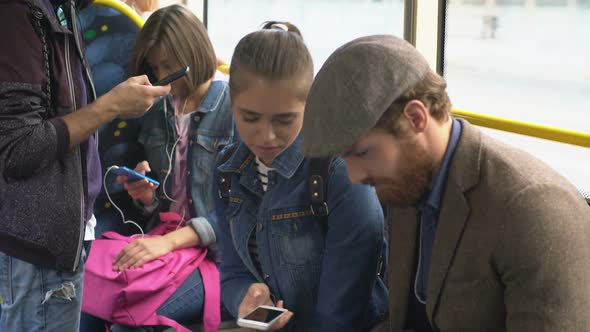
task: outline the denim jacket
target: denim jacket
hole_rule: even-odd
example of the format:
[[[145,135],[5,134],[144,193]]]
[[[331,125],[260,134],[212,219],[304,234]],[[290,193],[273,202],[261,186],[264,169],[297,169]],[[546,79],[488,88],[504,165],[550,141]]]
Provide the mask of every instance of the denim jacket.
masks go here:
[[[212,185],[215,161],[219,152],[232,141],[234,133],[228,82],[213,80],[197,111],[191,114],[191,122],[189,132],[189,146],[187,156],[187,163],[189,170],[187,187],[190,213],[190,217],[207,217],[213,209]],[[152,107],[144,116],[138,140],[142,145],[151,168],[152,174],[161,184],[156,197],[160,202],[160,210],[168,210],[169,202],[163,193],[163,185],[167,194],[171,195],[174,176],[174,168],[176,154],[172,150],[177,137],[174,115],[174,109],[170,97],[163,99]],[[164,103],[168,103],[166,113],[164,109]],[[166,177],[170,167],[170,174]]]
[[[302,139],[301,135],[289,148],[276,158],[268,175],[268,190],[264,192],[257,174],[254,156],[246,146],[241,144],[227,161],[217,168],[217,178],[220,171],[232,173],[230,197],[227,204],[217,195],[216,200],[218,238],[221,248],[221,264],[222,300],[232,314],[237,316],[239,306],[251,284],[258,282],[267,284],[274,300],[284,300],[285,307],[295,313],[284,331],[356,331],[369,329],[379,316],[387,312],[387,291],[377,273],[383,242],[383,214],[374,190],[370,187],[350,184],[342,159],[335,159],[331,165],[328,189],[328,230],[324,231],[320,217],[311,216],[307,182],[309,175],[309,161],[299,151]],[[255,231],[262,273],[255,268],[248,249],[248,238]]]

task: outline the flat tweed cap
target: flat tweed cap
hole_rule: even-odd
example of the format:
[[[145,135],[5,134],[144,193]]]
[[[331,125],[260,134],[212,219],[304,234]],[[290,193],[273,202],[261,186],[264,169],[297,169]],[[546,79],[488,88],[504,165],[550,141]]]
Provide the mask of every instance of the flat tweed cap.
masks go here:
[[[430,70],[428,63],[420,53],[409,42],[391,35],[373,35],[356,39],[338,48],[326,61],[318,73],[311,87],[306,103],[303,130],[304,140],[301,150],[307,157],[319,157],[331,155],[340,155],[373,127],[388,108],[395,100],[421,81]]]

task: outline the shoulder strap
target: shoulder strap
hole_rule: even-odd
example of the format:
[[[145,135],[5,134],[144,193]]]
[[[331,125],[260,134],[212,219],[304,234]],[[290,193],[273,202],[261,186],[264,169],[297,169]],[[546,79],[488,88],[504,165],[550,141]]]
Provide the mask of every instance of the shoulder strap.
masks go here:
[[[326,157],[322,158],[312,158],[310,161],[310,175],[308,179],[308,191],[311,203],[310,209],[313,215],[316,216],[321,217],[322,227],[325,235],[328,229],[327,217],[329,214],[329,207],[327,202],[328,198],[328,188],[330,167],[333,157]]]
[[[326,157],[324,158],[312,158],[310,161],[310,176],[308,180],[308,187],[311,204],[310,208],[313,215],[320,217],[321,225],[324,237],[326,236],[328,229],[328,217],[330,210],[327,202],[328,198],[328,186],[330,177],[330,167],[334,157]],[[382,250],[382,253],[379,258],[377,273],[378,277],[385,281],[386,263],[387,247],[388,242],[384,242]]]
[[[232,173],[228,172],[220,172],[218,178],[218,193],[219,197],[223,200],[226,205],[228,205],[231,191],[231,177]],[[223,156],[217,166],[223,164],[229,160],[237,149],[239,144],[234,144],[236,145],[230,147],[227,152]]]

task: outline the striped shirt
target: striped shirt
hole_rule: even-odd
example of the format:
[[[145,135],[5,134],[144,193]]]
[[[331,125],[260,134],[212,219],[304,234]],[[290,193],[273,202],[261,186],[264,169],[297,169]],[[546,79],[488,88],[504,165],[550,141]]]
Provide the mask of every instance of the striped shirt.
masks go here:
[[[262,274],[262,270],[257,247],[256,236],[258,225],[251,234],[249,238],[248,245],[249,252],[253,263],[258,272]],[[268,186],[268,173],[274,169],[267,167],[257,156],[255,160],[257,169],[257,173],[263,189],[266,193]]]
[[[267,192],[268,182],[268,173],[273,170],[272,168],[268,167],[257,157],[256,157],[255,161],[257,169],[257,173],[262,185],[263,189],[263,191]]]

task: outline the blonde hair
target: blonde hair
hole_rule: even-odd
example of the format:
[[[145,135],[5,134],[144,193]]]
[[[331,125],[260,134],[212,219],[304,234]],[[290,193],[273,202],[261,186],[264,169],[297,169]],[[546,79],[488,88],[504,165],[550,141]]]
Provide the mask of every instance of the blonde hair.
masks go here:
[[[166,57],[170,57],[181,66],[190,66],[190,71],[187,77],[189,88],[194,89],[211,79],[215,73],[217,59],[211,42],[204,25],[191,11],[180,5],[173,5],[156,10],[149,18],[139,33],[134,49],[131,65],[131,71],[133,75],[147,74],[153,76],[146,60],[152,50],[159,48],[164,52]]]

